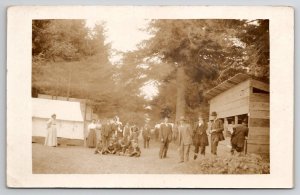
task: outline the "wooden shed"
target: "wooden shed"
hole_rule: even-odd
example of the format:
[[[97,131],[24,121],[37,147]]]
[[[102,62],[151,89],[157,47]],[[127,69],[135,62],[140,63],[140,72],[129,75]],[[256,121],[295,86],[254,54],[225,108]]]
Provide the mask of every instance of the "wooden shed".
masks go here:
[[[248,124],[249,130],[247,144],[246,148],[248,153],[269,154],[270,122],[270,116],[269,112],[270,108],[269,103],[269,84],[256,80],[245,74],[238,74],[215,87],[205,93],[206,98],[209,100],[210,108],[210,113],[216,110],[218,117],[224,120],[224,125],[231,124],[241,124],[242,120],[246,118],[248,119]]]

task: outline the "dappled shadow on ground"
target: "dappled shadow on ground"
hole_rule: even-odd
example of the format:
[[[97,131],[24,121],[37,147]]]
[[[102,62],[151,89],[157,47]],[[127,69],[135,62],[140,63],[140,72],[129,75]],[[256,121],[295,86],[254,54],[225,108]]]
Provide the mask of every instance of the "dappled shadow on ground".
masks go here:
[[[190,157],[190,161],[186,163],[178,163],[179,160],[177,146],[171,143],[170,146],[167,159],[159,159],[158,153],[159,151],[159,144],[152,142],[149,149],[141,148],[142,152],[141,157],[132,157],[112,155],[94,155],[94,149],[91,149],[79,146],[61,146],[56,148],[46,147],[41,144],[35,143],[32,144],[32,163],[33,167],[32,170],[34,174],[262,174],[269,173],[269,164],[268,159],[264,159],[257,155],[248,155],[240,157],[234,156],[233,158],[230,154],[228,146],[225,142],[219,145],[219,156],[215,157],[208,154],[203,158],[199,158],[195,160],[192,159],[193,155],[193,147],[191,148]],[[210,148],[207,146],[207,153],[209,153]]]

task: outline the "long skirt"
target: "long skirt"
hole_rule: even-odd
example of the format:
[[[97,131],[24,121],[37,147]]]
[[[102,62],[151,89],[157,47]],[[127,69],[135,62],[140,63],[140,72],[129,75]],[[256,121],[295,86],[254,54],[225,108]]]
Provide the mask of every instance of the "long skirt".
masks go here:
[[[55,126],[51,126],[51,127],[47,129],[47,134],[45,138],[45,144],[43,145],[47,146],[56,147],[57,145],[57,131]]]
[[[97,143],[97,139],[95,130],[93,129],[91,129],[88,135],[87,140],[87,146],[90,148],[95,148]]]

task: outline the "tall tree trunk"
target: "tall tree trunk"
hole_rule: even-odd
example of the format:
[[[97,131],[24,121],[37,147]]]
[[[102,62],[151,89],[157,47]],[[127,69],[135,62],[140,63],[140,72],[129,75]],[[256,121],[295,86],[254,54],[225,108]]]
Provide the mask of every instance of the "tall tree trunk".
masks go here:
[[[185,108],[186,104],[185,99],[185,81],[186,83],[184,67],[180,66],[177,70],[177,75],[176,79],[177,91],[176,110],[176,122],[178,122],[181,116],[185,116]]]

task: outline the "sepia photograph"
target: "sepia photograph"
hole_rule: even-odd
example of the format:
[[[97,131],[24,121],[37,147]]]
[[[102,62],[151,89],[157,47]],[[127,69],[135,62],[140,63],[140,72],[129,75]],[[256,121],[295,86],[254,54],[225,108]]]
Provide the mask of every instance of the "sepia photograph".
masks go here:
[[[139,174],[270,174],[269,142],[270,130],[269,97],[269,20],[255,19],[155,19],[117,20],[81,20],[61,19],[49,20],[32,20],[32,172],[38,174],[42,173],[57,174],[81,173],[88,174],[114,173]]]
[[[13,7],[8,10],[8,38],[7,169],[8,187],[108,187],[129,188],[234,188],[293,187],[293,9],[286,7],[235,7],[165,6],[34,6],[30,7]]]

